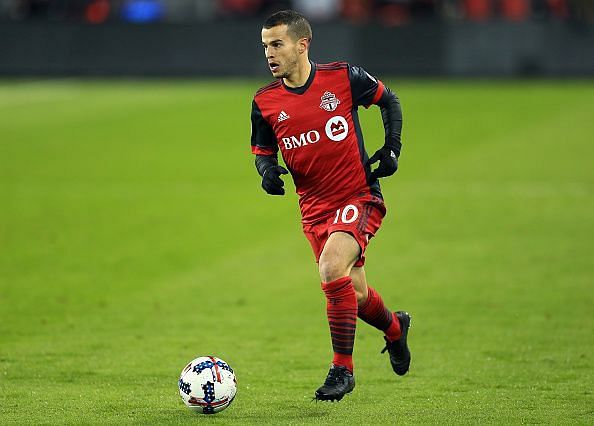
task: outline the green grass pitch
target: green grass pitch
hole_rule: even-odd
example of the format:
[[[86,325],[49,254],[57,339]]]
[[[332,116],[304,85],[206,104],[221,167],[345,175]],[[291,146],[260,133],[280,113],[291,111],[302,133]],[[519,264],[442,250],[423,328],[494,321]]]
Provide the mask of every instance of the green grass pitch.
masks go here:
[[[331,357],[324,299],[309,246],[301,231],[296,197],[290,182],[288,197],[267,197],[260,188],[249,147],[251,96],[263,82],[234,80],[137,82],[125,81],[82,82],[76,81],[0,82],[0,423],[217,424],[571,423],[594,424],[594,86],[591,82],[387,81],[400,97],[405,114],[404,147],[398,174],[382,183],[389,214],[368,251],[367,276],[392,309],[407,309],[413,316],[410,342],[413,358],[410,374],[402,378],[392,375],[379,333],[360,322],[355,346],[356,390],[338,404],[315,403],[310,400],[326,374]],[[198,355],[219,355],[236,369],[239,387],[237,399],[227,411],[210,417],[193,414],[183,406],[177,390],[177,377],[186,363]],[[384,138],[379,109],[361,111],[368,152],[376,149]]]

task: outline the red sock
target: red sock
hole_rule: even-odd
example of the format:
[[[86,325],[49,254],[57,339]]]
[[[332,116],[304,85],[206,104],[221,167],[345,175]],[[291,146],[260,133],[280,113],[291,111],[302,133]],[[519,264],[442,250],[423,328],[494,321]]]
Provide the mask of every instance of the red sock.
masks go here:
[[[334,353],[333,364],[337,366],[345,366],[349,371],[353,372],[353,366],[352,355],[355,335],[357,315],[357,301],[351,278],[349,277],[344,277],[330,282],[322,283],[322,287],[327,299],[327,315],[330,328],[333,349]]]
[[[386,308],[381,297],[377,291],[371,287],[368,286],[368,298],[363,304],[359,306],[358,313],[358,317],[367,323],[384,332],[389,341],[393,341],[398,340],[401,335],[400,324],[395,314]]]

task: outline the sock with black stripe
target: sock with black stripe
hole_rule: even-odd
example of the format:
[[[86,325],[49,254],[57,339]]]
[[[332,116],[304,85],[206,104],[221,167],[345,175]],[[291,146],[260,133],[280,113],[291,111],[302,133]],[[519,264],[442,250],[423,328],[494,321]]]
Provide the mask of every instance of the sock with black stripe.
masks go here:
[[[384,332],[389,341],[394,341],[399,339],[401,334],[400,324],[394,313],[386,308],[382,299],[378,292],[371,287],[368,286],[368,295],[367,300],[358,306],[358,317],[372,326]]]
[[[352,357],[355,335],[358,308],[357,307],[357,301],[351,278],[347,276],[330,282],[326,282],[322,283],[322,288],[326,296],[327,302],[327,314],[330,330],[334,354],[333,363],[336,366],[345,366],[349,371],[353,372],[353,364]]]

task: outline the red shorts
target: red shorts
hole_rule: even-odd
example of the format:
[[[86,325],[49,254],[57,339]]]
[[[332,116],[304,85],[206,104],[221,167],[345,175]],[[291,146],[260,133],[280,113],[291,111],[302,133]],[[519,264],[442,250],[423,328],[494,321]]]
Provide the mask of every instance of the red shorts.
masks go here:
[[[352,235],[357,241],[361,249],[360,256],[354,266],[360,267],[364,265],[365,261],[364,253],[369,241],[375,234],[379,228],[386,213],[386,209],[382,199],[372,195],[366,195],[361,197],[354,197],[348,201],[332,215],[312,224],[303,224],[304,233],[311,245],[316,258],[316,262],[318,262],[322,251],[330,234],[337,231],[346,232]]]

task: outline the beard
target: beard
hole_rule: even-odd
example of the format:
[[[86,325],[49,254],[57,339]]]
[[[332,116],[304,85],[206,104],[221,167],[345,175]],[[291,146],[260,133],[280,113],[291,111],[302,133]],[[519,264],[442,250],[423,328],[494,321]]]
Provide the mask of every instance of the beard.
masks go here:
[[[287,78],[291,77],[292,73],[297,69],[298,63],[298,57],[299,56],[295,55],[292,57],[287,59],[286,64],[285,62],[284,70],[275,76],[277,78]]]

